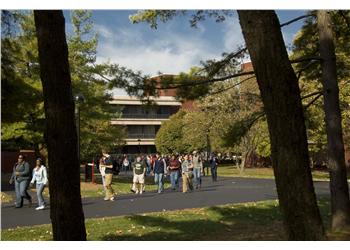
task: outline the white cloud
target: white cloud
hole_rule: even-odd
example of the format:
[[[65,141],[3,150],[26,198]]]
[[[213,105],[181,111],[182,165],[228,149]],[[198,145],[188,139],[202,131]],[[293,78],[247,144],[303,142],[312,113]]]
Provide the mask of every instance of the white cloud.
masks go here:
[[[159,72],[176,74],[182,71],[188,71],[192,66],[199,65],[200,60],[205,60],[219,57],[222,51],[216,51],[203,39],[198,36],[189,34],[175,34],[171,32],[154,32],[150,41],[146,41],[145,37],[139,30],[135,29],[130,30],[126,29],[109,30],[105,27],[99,27],[104,33],[102,34],[108,34],[109,39],[104,39],[100,41],[97,58],[98,62],[107,61],[109,58],[111,62],[136,70],[140,70],[146,74],[154,75]]]
[[[224,34],[225,34],[223,38],[224,40],[224,47],[225,51],[229,52],[234,51],[237,47],[244,46],[245,42],[242,34],[241,29],[239,22],[238,17],[234,17],[233,19],[229,19],[223,23]]]
[[[113,33],[104,26],[103,25],[95,24],[94,23],[95,30],[99,35],[100,36],[107,39],[111,39],[113,35]]]

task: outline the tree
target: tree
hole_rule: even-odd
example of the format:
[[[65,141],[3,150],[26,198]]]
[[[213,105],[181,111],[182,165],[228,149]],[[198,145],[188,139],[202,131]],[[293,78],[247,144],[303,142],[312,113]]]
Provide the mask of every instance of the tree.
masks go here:
[[[158,152],[165,154],[182,153],[188,152],[189,143],[184,142],[183,131],[182,132],[183,123],[183,119],[187,111],[181,110],[175,114],[171,116],[169,120],[164,122],[157,133],[155,140],[155,144]]]
[[[344,155],[344,145],[342,136],[341,113],[339,103],[339,89],[337,80],[336,59],[332,26],[329,14],[325,11],[318,10],[317,15],[320,47],[320,55],[322,59],[322,81],[324,92],[324,106],[328,147],[328,167],[330,170],[330,185],[331,195],[332,217],[332,228],[337,230],[346,227],[350,227],[350,205],[349,192],[347,180],[347,174]]]
[[[34,19],[32,12],[16,12],[10,11],[9,15],[15,17],[14,24],[9,23],[14,31],[9,35],[2,37],[2,92],[2,148],[18,149],[25,148],[35,148],[38,154],[47,155],[44,137],[45,119],[42,87],[40,79],[39,64]],[[98,74],[110,66],[108,63],[102,64],[96,64],[97,34],[93,33],[93,24],[91,20],[91,12],[78,10],[70,12],[73,26],[73,32],[68,38],[69,58],[72,80],[73,94],[82,94],[85,98],[85,102],[80,106],[81,114],[81,146],[80,151],[82,160],[90,160],[103,149],[112,150],[120,144],[125,132],[120,126],[111,125],[110,121],[112,117],[118,117],[120,111],[108,103],[111,97],[108,93],[108,85]]]
[[[39,75],[37,48],[35,37],[34,19],[25,12],[9,11],[7,15],[11,17],[12,22],[4,22],[11,26],[7,30],[7,34],[2,33],[2,41],[1,45],[2,61],[1,67],[2,71],[2,82],[1,86],[2,90],[2,144],[3,148],[15,149],[26,148],[34,148],[37,152],[41,150],[44,142],[43,134],[45,125],[41,85]]]
[[[62,11],[34,11],[35,24],[38,41],[38,45],[40,68],[40,72],[43,88],[46,120],[47,144],[49,155],[48,159],[50,170],[49,180],[50,198],[50,217],[52,222],[53,236],[53,240],[86,240],[86,233],[80,193],[80,168],[78,160],[77,147],[77,134],[74,119],[74,105],[68,58],[68,50],[65,33],[65,23]]]
[[[283,40],[279,22],[276,14],[272,11],[238,11],[241,27],[252,62],[257,79],[267,119],[271,143],[272,160],[280,206],[283,213],[283,220],[290,240],[319,240],[324,238],[324,230],[316,200],[309,164],[305,123],[297,78],[290,63]]]
[[[71,71],[73,94],[75,95],[79,94],[84,96],[85,100],[81,105],[80,110],[80,118],[81,136],[80,147],[81,159],[86,161],[90,160],[95,156],[101,153],[102,149],[107,151],[111,151],[122,144],[122,139],[126,133],[125,129],[120,126],[110,124],[111,119],[119,116],[121,112],[107,102],[112,98],[108,91],[108,84],[100,76],[105,68],[111,66],[108,64],[96,64],[96,53],[98,40],[97,34],[93,33],[93,23],[91,19],[92,15],[91,11],[81,10],[75,10],[71,12],[71,16],[73,27],[73,34],[68,38],[69,60]]]

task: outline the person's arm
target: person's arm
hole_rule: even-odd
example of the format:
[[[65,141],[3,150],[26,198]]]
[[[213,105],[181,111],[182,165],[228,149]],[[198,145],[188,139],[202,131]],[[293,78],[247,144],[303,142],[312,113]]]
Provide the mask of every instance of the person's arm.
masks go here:
[[[44,179],[43,184],[46,185],[48,181],[47,170],[45,166],[42,166],[42,168],[43,174],[42,172]]]
[[[33,168],[32,174],[32,178],[30,183],[33,184],[34,184],[35,180],[35,176],[34,171],[35,171]]]

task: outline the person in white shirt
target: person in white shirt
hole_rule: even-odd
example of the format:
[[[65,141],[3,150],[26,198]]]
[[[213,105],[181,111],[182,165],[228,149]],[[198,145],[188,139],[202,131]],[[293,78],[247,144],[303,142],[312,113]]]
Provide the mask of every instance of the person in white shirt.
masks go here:
[[[102,159],[102,157],[99,163],[99,171],[101,175],[103,187],[104,189],[105,192],[106,190],[105,176],[105,172],[106,168]]]
[[[36,166],[33,170],[31,185],[33,185],[35,181],[36,183],[36,187],[38,202],[38,208],[37,206],[36,210],[41,210],[45,209],[45,202],[42,194],[46,184],[47,184],[48,179],[47,176],[47,172],[46,168],[42,163],[42,161],[39,157],[36,161]]]

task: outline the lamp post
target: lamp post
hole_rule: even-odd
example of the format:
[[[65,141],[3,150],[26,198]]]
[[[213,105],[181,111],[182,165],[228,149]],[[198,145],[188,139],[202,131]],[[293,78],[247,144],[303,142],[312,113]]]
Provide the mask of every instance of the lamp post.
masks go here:
[[[138,141],[138,144],[139,154],[141,154],[141,149],[140,145],[141,139],[140,138],[136,141]]]
[[[85,100],[84,96],[81,94],[77,94],[75,97],[75,101],[77,109],[77,148],[78,154],[79,168],[80,166],[80,106]]]

